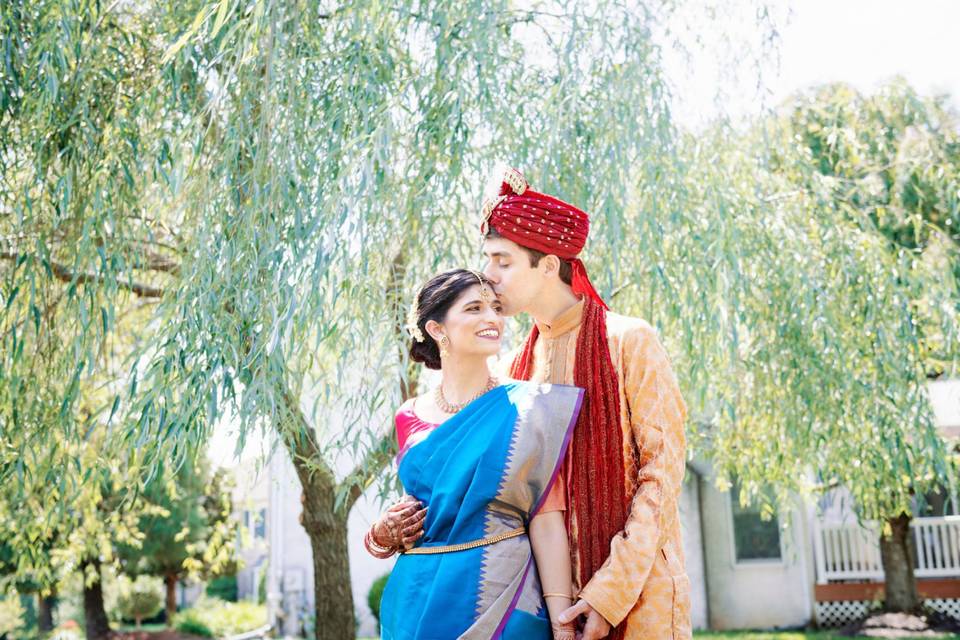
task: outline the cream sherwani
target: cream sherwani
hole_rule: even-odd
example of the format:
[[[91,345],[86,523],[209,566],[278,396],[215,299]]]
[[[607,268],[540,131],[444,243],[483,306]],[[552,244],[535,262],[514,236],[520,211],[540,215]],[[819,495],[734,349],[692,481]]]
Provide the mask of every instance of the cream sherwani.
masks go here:
[[[608,344],[619,387],[626,491],[633,496],[631,510],[623,531],[610,542],[610,557],[578,593],[613,626],[625,620],[627,640],[691,638],[689,577],[685,573],[678,505],[685,469],[685,444],[684,425],[686,409],[667,355],[654,330],[646,321],[610,313],[607,317]],[[540,335],[534,349],[534,381],[574,385],[575,350],[584,306],[582,301],[549,325],[538,324]],[[547,510],[565,507],[559,485],[544,505]],[[570,532],[574,553],[574,588],[580,589],[577,578],[576,530]],[[572,449],[566,463],[575,465],[578,453]]]

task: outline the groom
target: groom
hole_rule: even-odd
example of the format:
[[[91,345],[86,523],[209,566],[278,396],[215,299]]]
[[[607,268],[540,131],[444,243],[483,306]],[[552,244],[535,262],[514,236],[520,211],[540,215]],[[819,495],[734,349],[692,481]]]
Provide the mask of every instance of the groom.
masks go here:
[[[608,637],[620,639],[691,638],[689,581],[684,566],[678,504],[685,468],[684,404],[668,359],[655,331],[646,321],[611,313],[591,284],[579,255],[587,241],[589,215],[570,204],[530,189],[519,171],[507,170],[498,198],[484,204],[481,230],[484,236],[485,274],[493,283],[506,315],[529,313],[535,325],[509,370],[514,378],[584,387],[587,392],[564,467],[563,486],[548,501],[564,508],[573,558],[574,604],[561,616],[561,622],[584,619],[583,640]]]

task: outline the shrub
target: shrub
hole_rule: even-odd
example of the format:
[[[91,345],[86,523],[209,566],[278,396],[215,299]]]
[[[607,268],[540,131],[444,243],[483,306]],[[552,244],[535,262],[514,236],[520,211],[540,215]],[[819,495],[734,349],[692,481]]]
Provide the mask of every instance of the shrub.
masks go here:
[[[230,602],[236,602],[238,598],[238,588],[237,579],[234,574],[233,576],[219,576],[210,581],[207,586],[205,592],[208,596]]]
[[[174,626],[177,631],[186,634],[191,634],[204,637],[213,637],[214,634],[203,619],[203,612],[194,607],[180,612],[174,618]]]
[[[380,618],[380,605],[383,592],[390,574],[388,573],[374,580],[368,592],[367,600],[369,608],[379,624]]]
[[[143,619],[153,617],[162,609],[165,594],[163,582],[160,578],[142,575],[132,581],[124,575],[118,581],[118,591],[116,604],[117,610],[124,619],[133,619],[139,629]]]
[[[82,640],[83,637],[80,629],[80,625],[74,620],[70,619],[54,629],[50,637],[50,640]]]
[[[258,583],[258,604],[266,604],[267,581],[268,577],[268,562],[264,562],[259,572]]]
[[[23,626],[24,621],[23,618],[24,610],[19,599],[15,594],[0,601],[0,638],[7,634],[12,634]]]
[[[184,633],[191,633],[207,637],[219,637],[251,631],[266,624],[266,607],[252,602],[225,602],[218,599],[203,597],[192,607],[179,613],[174,619],[175,628]]]

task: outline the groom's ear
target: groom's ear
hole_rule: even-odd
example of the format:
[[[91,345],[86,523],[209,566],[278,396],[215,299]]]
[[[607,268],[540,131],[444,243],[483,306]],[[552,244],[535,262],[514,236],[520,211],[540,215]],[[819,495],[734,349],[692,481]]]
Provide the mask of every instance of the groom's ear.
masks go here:
[[[560,277],[560,273],[562,262],[556,255],[550,254],[546,254],[540,260],[539,267],[544,275],[550,277]]]

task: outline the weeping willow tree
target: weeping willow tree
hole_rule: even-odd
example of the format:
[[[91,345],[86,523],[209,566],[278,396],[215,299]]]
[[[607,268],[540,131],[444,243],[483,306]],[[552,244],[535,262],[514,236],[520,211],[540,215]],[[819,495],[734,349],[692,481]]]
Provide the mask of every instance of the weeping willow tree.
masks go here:
[[[662,327],[692,407],[706,428],[697,443],[713,455],[723,480],[737,473],[748,497],[771,485],[783,495],[803,490],[812,465],[825,483],[855,478],[848,447],[864,446],[857,497],[879,515],[907,503],[900,474],[926,477],[943,462],[924,401],[912,295],[920,289],[941,300],[931,275],[890,249],[873,228],[837,213],[828,192],[797,189],[748,144],[721,131],[697,137],[682,135],[673,124],[659,38],[677,5],[564,2],[518,6],[506,2],[382,3],[236,2],[50,2],[5,3],[2,34],[12,61],[2,71],[0,224],[4,238],[0,480],[50,473],[48,462],[29,462],[30,443],[80,439],[96,421],[112,435],[113,451],[149,471],[192,454],[221,416],[236,416],[242,439],[256,428],[276,437],[292,458],[304,492],[303,524],[313,549],[317,637],[351,638],[354,630],[347,550],[347,513],[364,490],[379,480],[392,453],[391,410],[417,388],[400,329],[416,284],[440,268],[479,263],[476,213],[486,179],[497,160],[521,167],[533,184],[590,210],[595,226],[585,259],[600,288],[619,311],[647,317]],[[101,357],[132,310],[141,313],[135,362]],[[102,375],[103,405],[78,422],[76,384]]]
[[[189,103],[185,92],[169,93],[164,83],[174,81],[157,63],[167,41],[160,35],[187,18],[174,12],[177,7],[193,15],[186,2],[147,11],[136,3],[80,2],[4,2],[0,7],[0,37],[5,58],[0,70],[0,343],[0,532],[11,561],[4,583],[49,594],[70,572],[83,572],[86,638],[104,638],[110,633],[99,582],[101,566],[116,562],[115,544],[136,544],[141,537],[136,521],[144,513],[136,491],[144,479],[138,450],[121,449],[122,400],[129,391],[130,354],[143,348],[141,339],[165,286],[176,276],[180,254],[176,222],[155,207],[158,189],[168,182],[172,160],[166,139]]]
[[[2,32],[10,60],[2,71],[4,248],[3,479],[31,475],[36,482],[19,484],[9,505],[57,476],[50,460],[30,460],[35,443],[80,441],[96,425],[121,436],[128,460],[148,462],[148,470],[193,451],[228,405],[248,428],[276,432],[294,460],[305,495],[304,525],[313,543],[318,627],[332,637],[350,637],[353,627],[346,549],[346,514],[361,492],[382,469],[392,449],[381,407],[393,406],[414,387],[402,353],[399,327],[414,284],[440,266],[475,261],[477,237],[472,217],[480,198],[479,185],[495,159],[510,158],[547,171],[556,185],[589,170],[613,212],[627,193],[625,166],[659,163],[656,152],[671,145],[666,92],[649,30],[664,15],[609,6],[517,9],[505,3],[363,5],[323,8],[310,3],[100,3],[78,2],[5,3]],[[129,309],[147,310],[141,359],[121,373],[103,354]],[[112,399],[78,420],[81,383],[99,378]],[[90,481],[83,471],[67,477],[77,492]],[[359,462],[342,473],[336,465],[355,455]]]
[[[948,95],[921,96],[902,79],[894,79],[870,95],[863,95],[843,83],[817,87],[794,96],[766,126],[775,141],[770,167],[787,183],[817,199],[818,205],[838,215],[846,223],[879,236],[873,243],[890,255],[885,272],[899,290],[893,301],[910,310],[910,324],[891,334],[892,325],[865,316],[863,350],[874,349],[878,340],[887,348],[908,346],[911,357],[900,365],[909,369],[897,387],[927,378],[956,375],[960,269],[960,114],[950,107]],[[878,411],[862,416],[875,435],[836,447],[838,455],[849,454],[850,478],[829,470],[823,476],[828,483],[842,479],[867,517],[884,521],[879,543],[885,574],[885,605],[897,611],[919,610],[921,602],[913,572],[916,561],[909,524],[932,491],[951,493],[956,489],[951,468],[929,463],[943,454],[927,415],[913,416],[910,396],[902,399],[887,391],[886,399],[900,403],[889,415]],[[894,495],[873,499],[882,472]],[[901,426],[894,424],[899,410]],[[918,503],[911,509],[910,496]]]
[[[957,331],[960,294],[954,274],[958,261],[957,120],[940,99],[926,99],[897,83],[866,99],[841,86],[802,93],[785,102],[775,113],[735,130],[720,126],[696,137],[683,137],[684,172],[655,181],[641,180],[627,216],[638,231],[622,272],[611,281],[624,283],[616,306],[654,319],[679,349],[684,390],[699,412],[694,440],[714,462],[721,488],[737,479],[742,500],[758,502],[766,516],[794,503],[790,497],[815,498],[840,487],[851,493],[858,519],[867,527],[879,523],[888,610],[915,611],[921,606],[914,578],[909,523],[917,502],[928,492],[954,485],[955,472],[931,414],[926,386],[929,377],[957,375]]]
[[[258,3],[242,9],[224,1],[206,6],[165,54],[171,65],[195,69],[208,95],[203,115],[184,137],[182,175],[171,200],[193,239],[176,288],[161,301],[157,352],[146,360],[133,410],[141,418],[130,437],[181,445],[207,437],[194,418],[204,415],[209,425],[227,402],[248,428],[266,428],[277,434],[291,456],[304,492],[303,523],[313,550],[317,628],[324,637],[351,637],[353,626],[346,534],[347,513],[366,487],[380,475],[394,450],[389,411],[414,391],[415,379],[403,353],[402,323],[415,285],[442,266],[478,262],[477,212],[483,183],[495,161],[506,157],[550,179],[542,187],[589,184],[610,201],[602,210],[613,218],[626,200],[630,167],[671,163],[668,97],[649,30],[661,16],[605,2],[587,10],[573,2],[554,10],[514,8],[510,3],[358,4],[327,8],[309,3]]]

